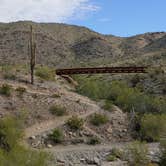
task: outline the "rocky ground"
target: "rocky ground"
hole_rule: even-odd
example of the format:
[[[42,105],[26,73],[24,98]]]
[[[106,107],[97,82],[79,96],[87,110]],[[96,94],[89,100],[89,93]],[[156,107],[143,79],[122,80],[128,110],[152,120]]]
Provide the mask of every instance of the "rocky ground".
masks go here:
[[[56,160],[57,165],[73,166],[85,166],[90,165],[106,166],[128,166],[127,161],[123,161],[119,159],[118,159],[115,161],[107,161],[107,156],[111,153],[112,149],[116,148],[117,149],[121,151],[125,151],[126,146],[127,148],[128,143],[111,143],[106,145],[88,146],[73,146],[63,147],[59,146],[56,148],[51,148],[46,150],[53,153]],[[151,160],[154,161],[158,161],[158,157],[157,157],[159,153],[159,148],[157,143],[153,143],[155,144],[150,144],[148,145],[149,151],[149,158],[153,159]]]

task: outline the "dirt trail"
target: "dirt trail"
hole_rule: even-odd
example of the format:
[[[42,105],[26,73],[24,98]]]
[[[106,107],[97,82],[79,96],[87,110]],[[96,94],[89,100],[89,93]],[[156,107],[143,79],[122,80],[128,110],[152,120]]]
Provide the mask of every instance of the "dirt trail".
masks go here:
[[[53,152],[62,153],[66,153],[64,152],[69,153],[71,151],[81,151],[81,152],[90,150],[91,151],[95,150],[96,151],[109,150],[113,148],[121,148],[125,147],[131,143],[132,142],[125,142],[127,143],[121,142],[119,143],[113,143],[102,145],[96,145],[92,146],[86,145],[76,145],[60,146],[61,145],[57,146],[56,146],[52,148],[47,148],[43,149],[46,151]],[[147,143],[149,151],[154,151],[156,148],[156,151],[159,147],[159,143],[149,143],[148,145]]]
[[[34,135],[38,135],[46,131],[51,130],[55,128],[64,124],[67,120],[67,119],[71,117],[72,115],[68,116],[61,117],[51,120],[37,124],[34,125],[26,129],[25,130],[25,138],[27,138]],[[79,117],[84,119],[85,118],[87,117],[97,111],[91,111],[89,112],[88,112],[84,114],[79,116]]]

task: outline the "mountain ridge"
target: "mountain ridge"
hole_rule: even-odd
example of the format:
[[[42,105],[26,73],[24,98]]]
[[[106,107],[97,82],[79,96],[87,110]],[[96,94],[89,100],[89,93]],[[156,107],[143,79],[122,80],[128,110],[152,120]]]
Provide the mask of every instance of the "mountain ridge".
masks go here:
[[[104,35],[93,31],[85,27],[78,26],[59,23],[37,23],[29,21],[18,21],[20,22],[8,23],[0,23],[0,55],[1,65],[3,62],[11,64],[20,63],[26,63],[28,60],[28,49],[30,25],[33,25],[34,30],[35,34],[34,36],[37,44],[37,63],[39,64],[57,67],[59,68],[68,67],[98,66],[102,65],[106,66],[115,64],[121,62],[123,63],[124,59],[129,59],[129,61],[136,57],[144,59],[147,54],[151,56],[157,52],[161,52],[153,56],[157,56],[161,53],[166,53],[165,43],[166,41],[166,32],[159,32],[147,33],[133,36],[129,37],[119,37],[112,35]],[[133,64],[137,64],[137,60],[131,63]],[[143,66],[144,61],[139,64]]]

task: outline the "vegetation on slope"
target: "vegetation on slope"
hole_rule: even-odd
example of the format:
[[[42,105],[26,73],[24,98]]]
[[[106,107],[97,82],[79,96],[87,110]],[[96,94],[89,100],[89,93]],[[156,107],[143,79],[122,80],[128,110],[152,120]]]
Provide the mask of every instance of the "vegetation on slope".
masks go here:
[[[0,165],[3,166],[46,166],[48,163],[48,159],[50,159],[50,158],[46,153],[42,152],[37,152],[26,148],[20,144],[21,141],[23,136],[22,119],[20,120],[19,118],[13,117],[6,117],[0,120]]]
[[[136,86],[134,86],[130,84],[130,86],[124,81],[111,81],[113,82],[104,81],[91,77],[85,79],[80,77],[76,77],[78,78],[79,85],[76,90],[79,93],[87,96],[98,101],[103,100],[105,100],[105,104],[103,108],[108,108],[108,110],[111,109],[112,104],[114,104],[118,106],[124,111],[131,114],[132,115],[131,120],[131,126],[133,126],[133,129],[136,133],[133,135],[138,139],[149,141],[158,141],[162,138],[164,133],[166,133],[166,124],[165,126],[166,118],[166,98],[163,96],[157,96],[153,95],[150,93],[145,93],[143,90]],[[134,80],[132,80],[132,83],[134,83]]]

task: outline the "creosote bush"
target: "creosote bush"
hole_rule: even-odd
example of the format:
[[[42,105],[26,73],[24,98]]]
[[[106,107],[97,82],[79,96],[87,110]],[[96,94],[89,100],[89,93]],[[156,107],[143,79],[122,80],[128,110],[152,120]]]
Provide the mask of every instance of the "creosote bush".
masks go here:
[[[100,139],[96,137],[91,137],[88,141],[87,143],[90,145],[94,145],[99,144],[101,143]]]
[[[37,67],[35,74],[35,75],[44,80],[48,80],[53,81],[55,78],[55,71],[45,66],[43,67]]]
[[[161,153],[160,162],[160,166],[165,166],[166,162],[166,137],[164,140],[160,141],[160,147]]]
[[[19,144],[23,136],[23,132],[22,119],[20,122],[20,119],[15,117],[11,117],[6,117],[0,120],[0,165],[3,166],[47,166],[48,164],[48,160],[52,159],[50,157],[50,156],[43,152],[37,152],[26,148]]]
[[[55,143],[61,143],[63,141],[64,137],[63,133],[61,129],[54,129],[53,131],[49,136],[50,139]]]
[[[11,95],[12,87],[11,86],[7,84],[3,84],[0,88],[0,94],[4,95],[9,97]]]
[[[0,120],[0,147],[4,150],[9,151],[16,146],[22,137],[22,129],[20,124],[20,120],[13,117],[7,117]]]
[[[84,122],[84,120],[83,119],[76,116],[71,116],[73,117],[69,118],[66,124],[68,125],[70,129],[77,130],[82,129]]]
[[[66,108],[54,105],[50,107],[49,111],[54,115],[58,116],[62,116],[67,114]]]
[[[94,126],[99,126],[107,123],[109,120],[107,116],[103,114],[99,114],[95,113],[95,114],[91,116],[90,120],[91,124],[96,125]]]
[[[114,161],[118,159],[121,159],[123,155],[123,152],[120,150],[116,148],[113,148],[111,151],[111,152],[106,158],[107,161]]]
[[[141,128],[140,135],[141,133],[141,138],[148,141],[159,141],[161,137],[162,138],[165,135],[166,131],[166,114],[159,114],[155,115],[151,114],[145,114],[142,118],[140,124]]]
[[[128,162],[129,166],[146,166],[150,163],[148,157],[147,158],[148,152],[148,148],[146,144],[144,143],[138,142],[140,141],[136,141],[132,143],[128,146],[128,147],[126,151],[125,158]]]

